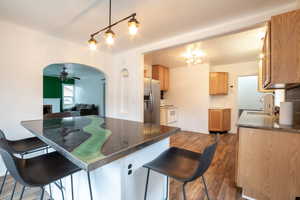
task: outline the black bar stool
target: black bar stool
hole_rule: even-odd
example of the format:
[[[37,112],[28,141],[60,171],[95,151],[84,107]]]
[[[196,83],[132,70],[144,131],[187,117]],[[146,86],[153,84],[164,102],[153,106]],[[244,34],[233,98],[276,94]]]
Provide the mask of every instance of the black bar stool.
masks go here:
[[[11,141],[6,139],[6,137],[3,131],[1,129],[0,132],[0,139],[2,139],[6,140],[8,145],[11,147],[13,155],[14,154],[20,155],[23,158],[25,155],[37,152],[39,151],[48,150],[48,148],[47,144],[46,144],[36,137],[28,138],[20,140]],[[2,183],[0,187],[0,194],[1,194],[4,188],[5,183],[7,178],[8,172],[8,170],[6,170]],[[15,188],[16,186],[16,182],[14,187]],[[13,194],[14,194],[13,192],[12,196],[13,198]]]
[[[0,153],[9,172],[13,177],[16,181],[23,185],[22,191],[20,196],[20,200],[22,199],[26,187],[40,187],[42,191],[40,199],[42,200],[44,196],[44,187],[59,180],[76,172],[81,170],[78,167],[62,156],[58,153],[54,152],[35,157],[34,158],[24,159],[19,158],[13,155],[14,150],[9,146],[8,142],[4,139],[0,139]],[[73,184],[72,186],[72,198],[73,196]]]
[[[171,177],[183,183],[182,190],[183,188],[183,196],[184,200],[186,200],[186,196],[185,187],[187,183],[193,181],[199,177],[202,177],[202,179],[207,197],[209,199],[209,197],[206,183],[204,178],[204,174],[209,167],[213,159],[214,155],[217,145],[217,143],[215,143],[205,148],[203,154],[198,153],[187,150],[174,147],[170,148],[164,152],[152,161],[143,166],[148,169],[147,174],[147,179],[146,183],[144,200],[148,199],[147,198],[147,194],[149,178],[150,170],[152,170],[167,176],[167,189],[168,187],[168,178]],[[167,192],[166,199],[168,199],[168,190]]]

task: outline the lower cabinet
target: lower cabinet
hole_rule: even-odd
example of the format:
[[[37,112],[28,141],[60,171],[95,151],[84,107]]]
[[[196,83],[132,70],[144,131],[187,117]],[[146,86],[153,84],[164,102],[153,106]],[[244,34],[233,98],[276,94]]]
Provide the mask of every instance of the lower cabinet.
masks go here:
[[[295,200],[296,197],[300,197],[300,147],[300,134],[279,131],[245,128],[239,128],[238,138],[237,176],[237,185],[243,189],[243,195],[259,200]]]
[[[231,127],[231,109],[209,109],[209,131],[214,132],[223,132],[230,131]]]

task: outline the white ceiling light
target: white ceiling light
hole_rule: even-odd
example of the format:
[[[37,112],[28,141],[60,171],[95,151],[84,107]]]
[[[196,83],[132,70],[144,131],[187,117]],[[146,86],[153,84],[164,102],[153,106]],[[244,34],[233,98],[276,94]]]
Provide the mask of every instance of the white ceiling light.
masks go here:
[[[204,61],[205,53],[200,49],[194,49],[189,48],[186,52],[181,55],[185,58],[185,62],[188,64],[202,64]]]

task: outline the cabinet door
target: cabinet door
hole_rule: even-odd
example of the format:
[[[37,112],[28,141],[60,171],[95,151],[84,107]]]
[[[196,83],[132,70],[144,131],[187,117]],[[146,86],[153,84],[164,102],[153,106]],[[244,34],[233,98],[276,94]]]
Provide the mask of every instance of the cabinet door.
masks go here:
[[[300,83],[300,20],[300,9],[295,11],[289,12],[284,14],[275,16],[271,18],[271,71],[271,82],[273,85],[280,84],[285,84]]]
[[[164,86],[163,90],[165,91],[169,90],[169,69],[166,67],[164,67],[164,76],[163,74],[164,80]]]
[[[224,95],[228,94],[228,73],[226,72],[210,72],[209,83],[209,94],[212,95]]]
[[[266,35],[264,40],[263,53],[264,56],[262,60],[262,68],[263,86],[265,88],[267,88],[271,82],[271,25],[272,24],[268,23],[268,26]]]
[[[163,91],[167,91],[169,88],[169,69],[166,67],[158,65],[153,65],[152,68],[152,78],[156,80],[159,80],[160,82],[160,89]]]
[[[209,131],[222,131],[222,110],[220,109],[209,109]]]
[[[238,186],[243,188],[243,192],[254,199],[266,200],[264,199],[273,200],[294,200],[296,196],[299,196],[300,192],[300,174],[298,170],[300,166],[299,152],[300,138],[298,134],[289,133],[276,130],[268,130],[245,128],[239,128],[239,136],[238,161],[237,176]]]
[[[231,128],[231,110],[229,109],[224,109],[223,111],[222,120],[223,124],[222,125],[222,131],[229,131]]]
[[[224,131],[229,131],[231,128],[231,110],[229,109],[209,109],[209,131],[219,131],[223,132]]]

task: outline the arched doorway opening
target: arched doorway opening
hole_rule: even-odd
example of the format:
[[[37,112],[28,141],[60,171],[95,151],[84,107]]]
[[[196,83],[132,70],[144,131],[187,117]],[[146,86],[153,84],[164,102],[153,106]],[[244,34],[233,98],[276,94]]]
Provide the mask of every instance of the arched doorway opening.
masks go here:
[[[103,117],[107,114],[105,110],[106,106],[105,96],[106,90],[105,74],[101,71],[93,67],[81,64],[73,63],[59,63],[57,64],[51,64],[44,68],[43,73],[43,112],[44,118],[53,118],[60,117],[75,116],[98,115]]]

